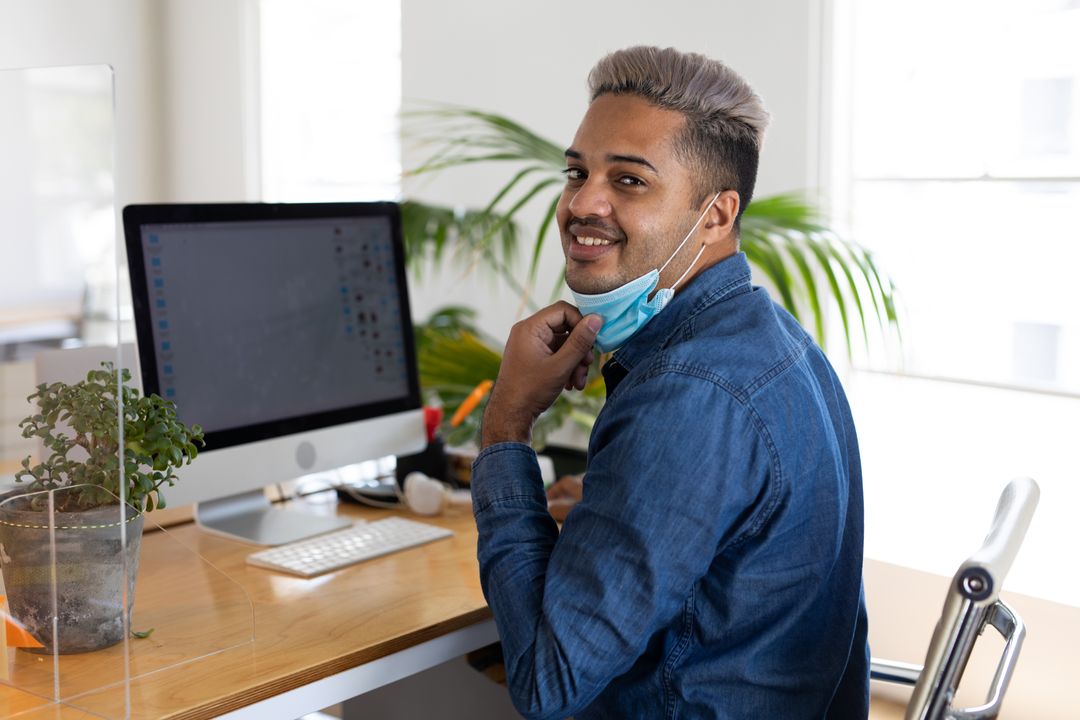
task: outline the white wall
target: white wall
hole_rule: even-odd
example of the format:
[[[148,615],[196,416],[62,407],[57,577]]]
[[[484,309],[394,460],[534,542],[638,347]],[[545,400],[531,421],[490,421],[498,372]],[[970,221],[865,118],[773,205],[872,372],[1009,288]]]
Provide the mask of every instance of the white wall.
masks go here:
[[[758,194],[807,189],[817,175],[814,149],[808,145],[808,137],[816,137],[816,89],[817,47],[816,43],[817,3],[800,0],[766,0],[754,3],[721,0],[705,3],[681,0],[659,3],[647,0],[523,3],[490,0],[450,3],[437,0],[403,0],[403,95],[405,102],[438,101],[497,111],[520,121],[559,144],[569,144],[587,105],[585,81],[590,67],[607,52],[635,44],[652,44],[699,52],[724,61],[744,75],[763,97],[772,117],[761,162]],[[450,303],[479,306],[483,328],[502,340],[520,307],[514,294],[482,280],[462,282],[460,271],[444,268],[437,280],[435,272],[426,274],[424,286],[413,288],[414,316],[424,318],[433,308]],[[406,195],[434,202],[475,207],[486,203],[510,173],[496,164],[445,173],[434,181],[406,185]],[[545,299],[563,260],[557,242],[549,238],[538,284]],[[425,156],[406,145],[404,167],[416,167]],[[547,203],[538,203],[530,218],[534,231]]]
[[[252,48],[241,23],[255,0],[4,0],[0,5],[0,70],[55,66],[111,65],[115,91],[115,205],[117,212],[127,203],[178,200],[244,200],[250,187],[245,128],[250,123],[246,57]],[[23,456],[28,450],[16,424],[28,412],[25,400],[33,381],[31,366],[26,363],[0,363],[0,461]],[[22,242],[0,243],[0,265],[10,272],[27,272],[30,253]],[[7,227],[11,237],[20,234]],[[9,309],[0,305],[0,316]],[[81,289],[72,288],[77,299]]]
[[[115,199],[117,208],[128,202],[160,200],[163,185],[160,99],[161,73],[159,4],[142,0],[96,0],[92,2],[72,2],[68,0],[4,0],[0,5],[0,71],[24,68],[87,65],[108,65],[113,67],[116,105],[115,122],[116,149],[115,174]],[[0,363],[0,462],[21,457],[30,450],[16,423],[27,414],[26,398],[34,381],[31,363]],[[24,272],[34,269],[26,264],[31,253],[21,241],[0,243],[0,261],[9,271]],[[0,315],[10,309],[0,306]]]
[[[403,94],[408,101],[440,101],[488,109],[514,117],[560,144],[569,142],[586,107],[585,75],[604,53],[633,44],[670,45],[720,58],[741,72],[763,96],[773,117],[761,163],[758,194],[809,188],[817,174],[813,122],[816,117],[817,1],[769,0],[752,4],[725,0],[705,4],[682,0],[661,4],[640,0],[591,2],[508,3],[494,0],[448,3],[435,0],[402,0]],[[256,44],[246,29],[255,0],[97,0],[91,4],[61,0],[6,0],[0,8],[0,67],[97,63],[113,64],[117,80],[117,206],[140,201],[216,201],[258,198],[254,108]],[[453,302],[478,306],[483,327],[502,338],[520,309],[516,296],[494,281],[474,278],[462,283],[461,272],[443,268],[414,289],[414,316],[425,317],[433,308]],[[485,166],[406,186],[406,194],[443,204],[483,205],[507,176],[506,168]],[[546,297],[562,265],[557,243],[551,242],[543,259],[538,296]],[[424,156],[406,147],[404,167],[415,166]],[[526,220],[534,230],[541,212],[539,205]]]
[[[252,155],[257,146],[257,44],[254,0],[153,0],[161,7],[163,70],[162,104],[163,140],[163,198],[173,202],[205,202],[258,200],[257,158]]]
[[[87,3],[68,0],[5,0],[0,6],[0,68],[94,64],[110,64],[115,72],[117,140],[116,199],[118,207],[134,202],[251,200],[257,188],[252,183],[256,161],[249,152],[258,139],[254,137],[252,64],[256,48],[246,22],[255,5],[254,0],[96,0]]]
[[[159,3],[142,0],[96,0],[92,2],[72,2],[68,0],[5,0],[0,6],[0,69],[70,65],[110,64],[115,72],[117,152],[116,193],[118,203],[158,200],[162,189],[162,124],[160,96],[161,74]]]

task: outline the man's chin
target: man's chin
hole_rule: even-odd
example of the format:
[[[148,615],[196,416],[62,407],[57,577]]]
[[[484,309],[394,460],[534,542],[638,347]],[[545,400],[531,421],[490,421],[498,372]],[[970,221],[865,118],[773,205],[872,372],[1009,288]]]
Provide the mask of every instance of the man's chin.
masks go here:
[[[568,267],[566,279],[566,284],[574,293],[591,295],[600,294],[611,291],[620,285],[619,281],[606,277],[599,277],[594,274],[583,272],[572,272]]]

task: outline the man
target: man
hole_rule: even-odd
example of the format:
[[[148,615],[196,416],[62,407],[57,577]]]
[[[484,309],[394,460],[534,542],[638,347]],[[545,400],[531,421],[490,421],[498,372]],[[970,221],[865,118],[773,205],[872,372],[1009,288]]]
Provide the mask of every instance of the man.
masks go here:
[[[483,421],[482,450],[474,465],[473,488],[481,579],[500,632],[511,697],[527,717],[855,718],[867,715],[868,653],[862,591],[862,491],[856,433],[841,386],[821,351],[793,319],[751,283],[746,257],[737,251],[739,218],[752,195],[762,134],[768,118],[758,97],[730,68],[701,56],[639,46],[604,57],[589,75],[591,104],[567,153],[566,185],[556,212],[566,259],[566,279],[578,306],[559,302],[514,325]],[[559,529],[549,514],[535,456],[528,445],[532,423],[565,388],[582,388],[595,349],[616,351],[603,370],[609,396],[592,432],[582,498]]]

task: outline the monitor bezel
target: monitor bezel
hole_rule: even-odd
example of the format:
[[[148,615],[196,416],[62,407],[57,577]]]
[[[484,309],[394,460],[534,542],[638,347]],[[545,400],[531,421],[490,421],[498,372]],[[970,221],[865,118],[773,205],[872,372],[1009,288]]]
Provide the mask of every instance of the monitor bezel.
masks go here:
[[[408,373],[408,394],[401,398],[357,405],[287,418],[206,432],[204,452],[272,439],[418,409],[422,406],[416,358],[415,340],[408,294],[402,225],[399,204],[392,202],[353,202],[347,203],[221,203],[177,204],[138,204],[126,206],[122,212],[142,387],[145,395],[159,394],[160,390],[151,312],[150,292],[140,229],[145,225],[265,221],[284,220],[384,217],[390,221],[395,270],[404,336],[403,342]]]

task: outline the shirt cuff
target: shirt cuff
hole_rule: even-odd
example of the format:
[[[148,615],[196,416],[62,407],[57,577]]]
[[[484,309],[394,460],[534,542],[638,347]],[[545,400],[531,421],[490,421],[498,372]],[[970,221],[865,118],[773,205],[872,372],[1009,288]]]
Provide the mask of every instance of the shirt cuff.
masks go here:
[[[471,488],[475,513],[479,513],[493,505],[510,501],[539,502],[546,508],[546,497],[536,453],[528,444],[516,442],[504,442],[490,445],[479,453],[472,467]]]

